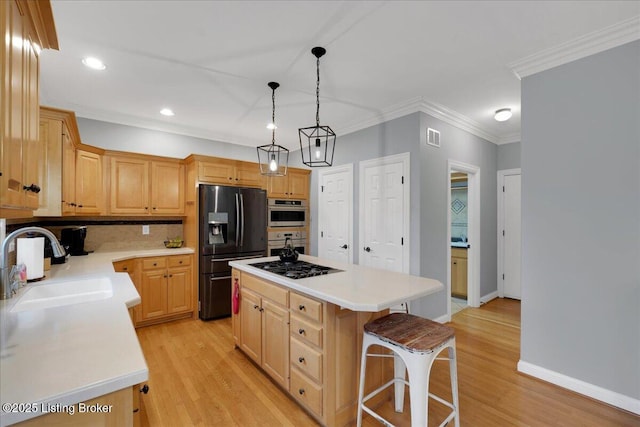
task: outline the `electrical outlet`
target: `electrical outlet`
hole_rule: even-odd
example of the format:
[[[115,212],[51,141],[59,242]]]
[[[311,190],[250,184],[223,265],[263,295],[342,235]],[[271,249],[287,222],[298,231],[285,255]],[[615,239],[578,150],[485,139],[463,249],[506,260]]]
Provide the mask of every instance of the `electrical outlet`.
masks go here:
[[[145,235],[149,235],[149,225],[143,225],[142,228],[142,234]]]

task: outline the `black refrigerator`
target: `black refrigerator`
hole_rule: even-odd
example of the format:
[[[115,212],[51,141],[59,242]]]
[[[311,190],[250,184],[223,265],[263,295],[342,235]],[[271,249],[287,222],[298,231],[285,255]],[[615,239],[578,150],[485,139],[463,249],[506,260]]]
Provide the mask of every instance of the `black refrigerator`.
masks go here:
[[[234,260],[256,258],[266,256],[267,246],[267,199],[265,190],[201,184],[199,188],[199,243],[200,249],[199,278],[199,318],[205,320],[231,316],[231,268],[228,263]]]

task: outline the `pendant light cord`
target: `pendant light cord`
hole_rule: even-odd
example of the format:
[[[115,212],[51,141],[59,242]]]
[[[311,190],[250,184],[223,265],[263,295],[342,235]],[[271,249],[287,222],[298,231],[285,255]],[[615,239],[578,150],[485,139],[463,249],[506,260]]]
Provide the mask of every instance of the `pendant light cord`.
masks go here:
[[[273,127],[272,132],[272,145],[275,145],[275,127],[276,129],[275,122],[275,89],[272,89],[272,123]]]
[[[316,124],[318,128],[319,126],[319,110],[320,106],[319,101],[319,93],[320,77],[319,66],[320,62],[320,58],[318,56],[317,61],[317,78],[316,97],[317,99],[316,104],[317,108],[316,113]]]

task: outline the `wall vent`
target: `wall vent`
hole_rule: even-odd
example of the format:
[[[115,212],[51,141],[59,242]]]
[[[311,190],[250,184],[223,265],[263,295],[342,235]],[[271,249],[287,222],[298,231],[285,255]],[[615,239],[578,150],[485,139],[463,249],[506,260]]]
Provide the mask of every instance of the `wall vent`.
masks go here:
[[[440,132],[434,129],[428,127],[427,132],[427,144],[431,145],[435,147],[440,147]]]

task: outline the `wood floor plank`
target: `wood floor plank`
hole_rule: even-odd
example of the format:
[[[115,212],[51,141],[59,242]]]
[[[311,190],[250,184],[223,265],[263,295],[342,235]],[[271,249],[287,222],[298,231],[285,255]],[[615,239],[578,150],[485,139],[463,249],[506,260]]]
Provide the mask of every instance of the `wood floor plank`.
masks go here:
[[[230,318],[207,322],[187,319],[138,329],[137,333],[150,371],[149,394],[143,396],[142,426],[317,426],[316,422],[242,353],[233,346]],[[640,427],[640,417],[517,372],[520,349],[520,303],[514,300],[497,299],[479,308],[468,308],[456,314],[450,324],[456,331],[461,426],[479,427],[526,426]],[[447,362],[436,362],[431,375],[430,390],[446,398],[451,397]],[[407,392],[404,413],[395,413],[389,401],[379,411],[397,426],[410,426],[409,401]],[[429,425],[437,425],[446,414],[446,407],[431,400],[429,404]],[[372,417],[364,416],[364,426],[380,426]]]

